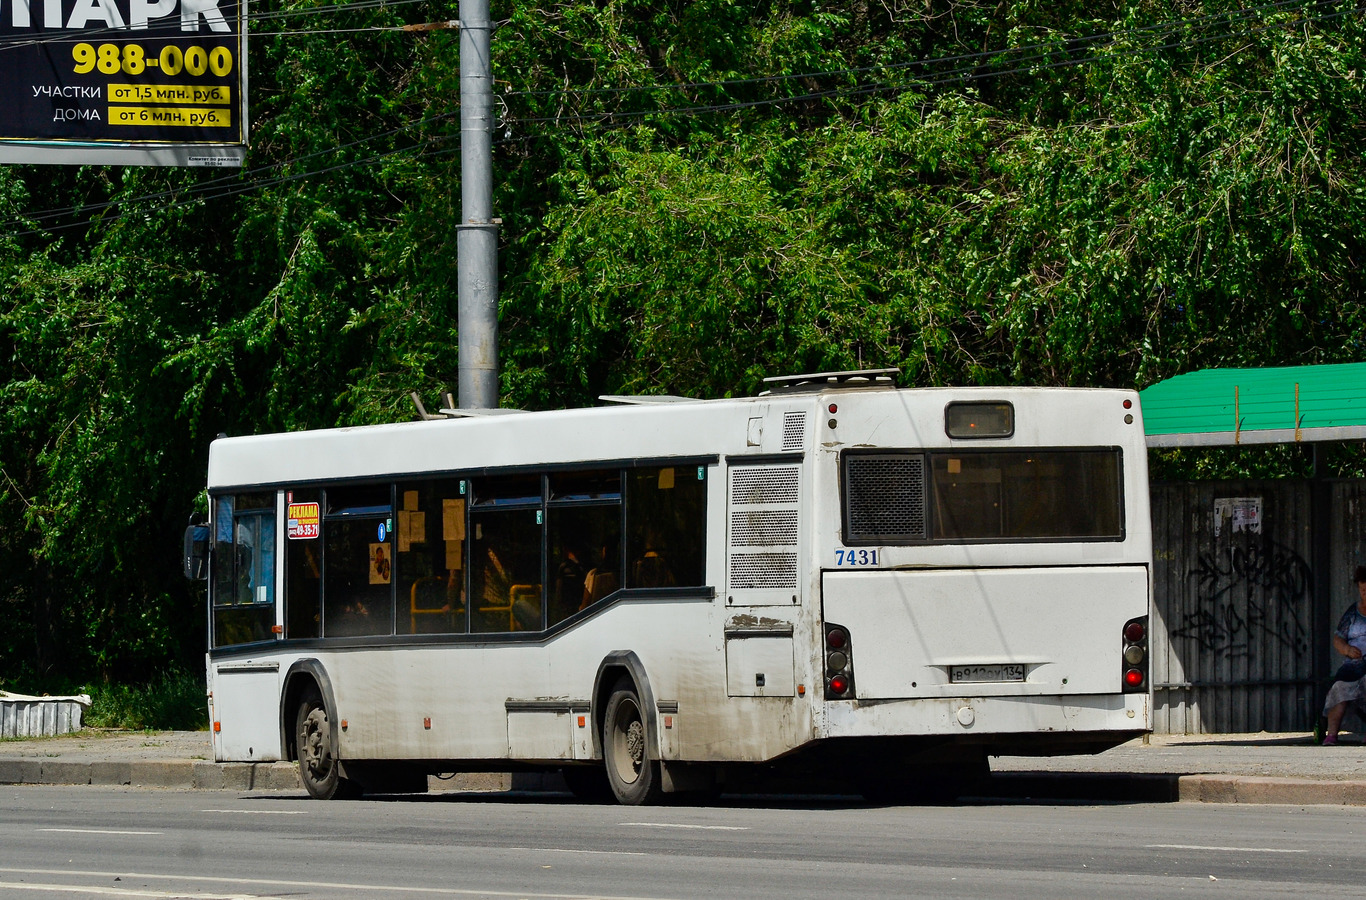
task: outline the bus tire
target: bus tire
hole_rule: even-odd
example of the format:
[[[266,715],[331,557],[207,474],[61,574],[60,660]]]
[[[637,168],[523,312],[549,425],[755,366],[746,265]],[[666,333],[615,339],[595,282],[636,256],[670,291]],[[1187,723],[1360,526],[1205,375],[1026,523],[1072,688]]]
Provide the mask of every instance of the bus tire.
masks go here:
[[[634,684],[628,676],[622,676],[614,686],[605,710],[603,730],[603,757],[607,776],[612,792],[622,805],[645,805],[657,803],[662,796],[662,783],[658,761],[650,759],[646,729],[648,725]]]
[[[296,753],[300,779],[309,795],[316,799],[325,800],[355,798],[361,793],[354,783],[342,776],[340,762],[333,754],[331,727],[326,707],[320,695],[315,691],[310,691],[301,697],[295,720]]]

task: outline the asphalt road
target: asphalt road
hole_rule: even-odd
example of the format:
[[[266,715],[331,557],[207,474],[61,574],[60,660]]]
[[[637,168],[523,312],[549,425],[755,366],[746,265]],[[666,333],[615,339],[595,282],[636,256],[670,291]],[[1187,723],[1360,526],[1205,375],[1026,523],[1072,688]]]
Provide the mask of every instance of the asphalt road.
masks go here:
[[[991,801],[944,807],[876,807],[840,801],[761,799],[704,807],[631,808],[581,805],[560,797],[457,795],[324,803],[289,794],[253,795],[82,787],[8,786],[0,789],[0,900],[40,897],[352,898],[357,897],[690,898],[1071,897],[1366,897],[1366,816],[1351,808],[1185,804],[1040,805]]]

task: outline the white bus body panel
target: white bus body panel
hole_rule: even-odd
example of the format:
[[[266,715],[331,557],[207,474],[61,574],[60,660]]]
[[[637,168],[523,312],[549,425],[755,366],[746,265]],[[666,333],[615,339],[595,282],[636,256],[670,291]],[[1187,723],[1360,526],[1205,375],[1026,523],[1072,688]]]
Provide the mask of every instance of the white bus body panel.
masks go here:
[[[209,670],[210,712],[214,730],[210,733],[215,760],[262,762],[280,760],[280,724],[273,713],[278,707],[278,699],[281,687],[279,665],[275,659],[265,661],[241,660],[211,664]]]
[[[857,696],[860,701],[957,696],[967,691],[986,696],[1117,694],[1121,691],[1123,622],[1147,614],[1147,571],[1140,566],[1114,567],[894,571],[827,573],[824,580],[824,618],[849,630]],[[1019,664],[1024,667],[1024,680],[966,684],[950,683],[950,667]]]
[[[965,738],[1041,734],[1072,734],[1099,735],[1110,731],[1128,734],[1150,730],[1151,706],[1149,693],[1068,696],[1046,695],[1015,697],[995,697],[966,693],[957,697],[864,704],[854,701],[836,701],[826,704],[823,737],[835,738],[881,736],[941,736]],[[1009,741],[994,741],[998,746]]]

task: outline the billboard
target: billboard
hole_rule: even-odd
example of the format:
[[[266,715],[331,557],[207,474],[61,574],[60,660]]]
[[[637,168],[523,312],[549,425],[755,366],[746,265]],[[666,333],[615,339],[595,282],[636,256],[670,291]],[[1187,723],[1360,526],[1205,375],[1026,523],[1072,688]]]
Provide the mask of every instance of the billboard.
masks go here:
[[[0,0],[0,127],[0,163],[166,165],[220,167],[242,165],[247,136],[246,0]]]

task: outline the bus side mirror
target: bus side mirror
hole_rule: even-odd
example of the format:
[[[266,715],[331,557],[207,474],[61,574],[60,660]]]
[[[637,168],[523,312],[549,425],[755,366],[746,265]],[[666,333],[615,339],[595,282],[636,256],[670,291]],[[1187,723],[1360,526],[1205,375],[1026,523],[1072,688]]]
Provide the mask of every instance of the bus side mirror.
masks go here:
[[[183,560],[184,574],[187,579],[196,580],[206,580],[208,575],[209,538],[210,532],[208,525],[190,525],[185,529]]]

